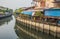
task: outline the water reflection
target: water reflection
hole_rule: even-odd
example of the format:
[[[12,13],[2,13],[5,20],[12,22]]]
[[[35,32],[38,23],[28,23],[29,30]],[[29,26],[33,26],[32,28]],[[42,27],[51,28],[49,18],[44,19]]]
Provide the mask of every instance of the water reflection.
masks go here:
[[[11,17],[13,16],[5,18],[4,19],[0,19],[0,26],[6,23],[9,24],[7,23],[14,19]]]
[[[57,38],[55,37],[44,33],[44,35],[42,32],[34,30],[35,29],[31,29],[27,27],[24,27],[26,26],[19,24],[21,23],[16,23],[15,30],[16,33],[19,38],[20,39],[60,39],[60,38]]]
[[[19,38],[17,39],[36,39],[31,36],[27,34],[19,29],[18,30],[16,26],[15,31],[16,33]]]
[[[15,17],[13,16],[5,18],[4,19],[0,19],[0,39],[17,39],[18,38],[14,30],[15,22]]]

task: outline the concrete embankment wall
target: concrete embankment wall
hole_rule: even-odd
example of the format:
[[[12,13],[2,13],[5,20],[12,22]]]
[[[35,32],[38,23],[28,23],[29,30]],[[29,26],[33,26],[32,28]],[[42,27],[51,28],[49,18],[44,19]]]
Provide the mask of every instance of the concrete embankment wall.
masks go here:
[[[19,22],[24,25],[29,25],[27,27],[33,28],[34,29],[38,31],[40,31],[47,34],[51,35],[55,37],[59,37],[60,39],[60,27],[58,26],[52,25],[41,23],[33,22],[30,20],[25,20],[18,17],[19,18],[16,18],[18,22]]]

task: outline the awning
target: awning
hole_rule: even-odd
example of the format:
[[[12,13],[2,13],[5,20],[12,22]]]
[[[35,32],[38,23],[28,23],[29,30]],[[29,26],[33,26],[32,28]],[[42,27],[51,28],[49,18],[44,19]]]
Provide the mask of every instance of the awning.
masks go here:
[[[29,15],[33,16],[32,15],[33,12],[31,11],[23,11],[22,14]]]

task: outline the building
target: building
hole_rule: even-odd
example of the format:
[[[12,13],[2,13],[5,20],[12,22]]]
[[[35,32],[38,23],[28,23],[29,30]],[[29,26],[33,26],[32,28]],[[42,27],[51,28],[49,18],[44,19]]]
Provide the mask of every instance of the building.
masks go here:
[[[36,7],[35,6],[36,9],[41,8],[60,8],[60,0],[33,0],[34,3]]]
[[[54,0],[54,3],[53,1],[55,8],[60,8],[60,0]]]
[[[54,7],[54,2],[53,4],[54,0],[33,0],[35,3],[36,8],[50,8]]]
[[[7,8],[6,7],[0,6],[0,9],[3,10],[7,10]]]
[[[45,8],[45,0],[33,0],[33,2],[34,2],[36,7],[34,8],[36,9]]]
[[[46,6],[44,7],[49,8],[53,8],[54,6],[54,2],[53,4],[54,0],[46,0],[45,3]]]
[[[46,8],[60,8],[60,0],[48,0],[50,1],[46,0]]]

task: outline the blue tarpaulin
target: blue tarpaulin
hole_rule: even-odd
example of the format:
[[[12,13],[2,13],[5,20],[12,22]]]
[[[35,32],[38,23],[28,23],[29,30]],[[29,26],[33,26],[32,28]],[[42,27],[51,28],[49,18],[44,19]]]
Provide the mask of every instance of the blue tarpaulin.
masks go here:
[[[58,17],[59,16],[60,18],[60,9],[47,9],[44,11],[44,15],[47,16],[57,16]]]
[[[32,13],[34,12],[30,11],[23,11],[22,14],[31,15],[32,17]]]

